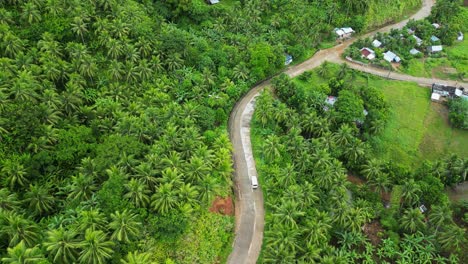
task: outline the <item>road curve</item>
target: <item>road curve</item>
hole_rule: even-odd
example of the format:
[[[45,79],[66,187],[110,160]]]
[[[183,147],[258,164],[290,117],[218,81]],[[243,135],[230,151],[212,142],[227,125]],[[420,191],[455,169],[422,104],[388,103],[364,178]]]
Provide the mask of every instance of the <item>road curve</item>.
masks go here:
[[[233,250],[227,261],[228,264],[245,264],[256,263],[260,252],[263,238],[264,218],[263,195],[260,187],[254,191],[251,186],[249,175],[257,175],[250,140],[250,123],[254,109],[255,98],[262,90],[270,85],[270,78],[254,87],[236,103],[231,113],[229,121],[229,133],[233,147],[234,175],[236,202],[236,224]],[[456,81],[449,81],[416,77],[359,65],[343,60],[340,56],[346,48],[354,42],[357,38],[352,38],[335,47],[317,52],[313,57],[297,65],[288,68],[283,72],[291,77],[297,76],[305,71],[313,69],[326,61],[341,63],[346,63],[354,69],[387,78],[406,81],[413,81],[426,86],[435,82],[445,84],[454,85]],[[421,9],[409,19],[420,19],[429,15],[435,0],[424,0]],[[408,19],[398,23],[387,26],[358,37],[371,36],[378,32],[388,32],[393,28],[401,28],[410,20]],[[467,84],[457,83],[463,85]]]

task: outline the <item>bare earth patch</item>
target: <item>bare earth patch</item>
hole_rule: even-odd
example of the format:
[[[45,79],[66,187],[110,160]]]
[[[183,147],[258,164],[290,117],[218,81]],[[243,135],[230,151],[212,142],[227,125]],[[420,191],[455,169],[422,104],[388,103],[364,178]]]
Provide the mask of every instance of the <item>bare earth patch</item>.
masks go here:
[[[374,246],[375,246],[379,245],[382,239],[381,238],[379,235],[379,233],[383,233],[384,231],[379,221],[378,220],[374,220],[373,222],[367,223],[363,226],[363,231],[369,239]]]
[[[224,215],[234,215],[234,207],[233,202],[231,197],[228,197],[224,198],[217,196],[219,197],[216,197],[212,204],[212,205],[209,210],[210,212],[214,213],[218,213]]]
[[[357,185],[361,185],[365,183],[366,182],[362,179],[358,177],[353,175],[348,172],[347,176],[347,180],[352,183]]]

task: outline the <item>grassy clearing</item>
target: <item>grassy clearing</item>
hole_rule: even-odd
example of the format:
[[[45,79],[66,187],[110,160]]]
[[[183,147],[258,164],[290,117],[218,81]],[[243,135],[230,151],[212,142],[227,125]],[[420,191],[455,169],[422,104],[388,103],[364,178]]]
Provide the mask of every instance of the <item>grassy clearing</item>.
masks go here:
[[[386,159],[395,161],[401,164],[412,166],[417,166],[421,160],[427,159],[432,160],[441,158],[450,153],[454,153],[463,156],[468,155],[468,132],[450,127],[447,117],[448,111],[445,105],[433,103],[429,100],[430,93],[429,89],[422,88],[413,83],[373,79],[369,84],[381,88],[387,101],[391,107],[390,119],[387,126],[382,134],[370,140],[373,144],[376,155]]]
[[[414,76],[431,78],[435,78],[455,80],[461,80],[460,75],[464,75],[464,79],[468,77],[468,40],[463,40],[465,41],[455,43],[452,47],[446,47],[446,57],[436,58],[427,58],[413,59],[409,61],[408,66],[399,68],[401,72]]]

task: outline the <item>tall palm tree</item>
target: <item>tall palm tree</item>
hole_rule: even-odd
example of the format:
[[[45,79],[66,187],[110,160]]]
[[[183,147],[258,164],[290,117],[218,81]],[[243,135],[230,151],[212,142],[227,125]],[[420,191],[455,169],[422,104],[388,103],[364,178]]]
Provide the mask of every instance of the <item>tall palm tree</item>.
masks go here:
[[[126,189],[126,191],[123,197],[129,200],[138,208],[142,207],[146,207],[149,203],[150,199],[148,195],[150,192],[148,189],[147,185],[142,182],[137,180],[137,179],[132,178],[129,182],[124,185]]]
[[[113,231],[112,236],[111,234],[111,239],[126,242],[130,242],[134,239],[139,237],[142,224],[137,218],[137,214],[132,213],[126,209],[121,213],[118,211],[111,215],[111,221],[109,226]]]
[[[108,241],[106,235],[103,231],[98,230],[94,231],[90,229],[86,229],[84,240],[79,245],[81,249],[80,255],[78,260],[82,263],[97,264],[102,264],[106,263],[106,260],[112,257],[114,243],[112,241]]]
[[[20,204],[16,193],[12,192],[6,188],[1,188],[0,191],[0,210],[2,209],[10,211],[18,211],[19,207]]]
[[[403,228],[404,229],[411,232],[414,232],[424,226],[424,217],[418,208],[413,208],[415,209],[407,209],[404,213],[401,219],[401,224]]]
[[[377,159],[373,158],[369,160],[362,166],[362,168],[361,173],[365,176],[367,180],[375,179],[382,174],[383,169],[383,165],[381,161]]]
[[[81,37],[82,42],[85,43],[84,39],[84,35],[88,32],[87,17],[86,17],[77,16],[73,18],[73,21],[71,25],[71,30],[80,37]]]
[[[145,263],[150,264],[156,264],[156,262],[152,261],[151,256],[151,254],[146,252],[132,251],[134,252],[128,252],[128,253],[125,258],[126,259],[121,259],[121,263],[124,264],[141,264]]]
[[[33,222],[24,218],[24,217],[15,213],[10,213],[5,216],[5,225],[0,229],[1,233],[6,234],[9,238],[9,246],[11,247],[16,245],[22,241],[28,246],[35,246],[39,238],[39,231],[37,225]]]
[[[97,190],[97,186],[95,184],[93,176],[89,175],[85,175],[81,173],[77,174],[79,175],[73,176],[72,176],[71,180],[71,184],[67,188],[69,192],[67,198],[74,201],[81,201],[90,199],[95,190]]]
[[[53,260],[54,263],[72,263],[76,262],[78,255],[78,250],[79,244],[76,239],[77,235],[76,231],[71,230],[67,230],[62,227],[51,230],[47,232],[47,240],[43,244],[46,249],[49,253],[49,257]]]
[[[21,164],[19,160],[7,159],[6,158],[3,162],[1,171],[0,171],[3,177],[5,185],[9,186],[11,190],[18,186],[24,186],[26,185],[28,181],[27,176],[27,172],[23,165],[24,164]]]
[[[403,185],[402,186],[402,197],[404,201],[410,205],[416,205],[419,201],[420,196],[421,192],[420,186],[412,179],[405,181]]]
[[[150,190],[154,190],[156,185],[158,181],[158,179],[156,176],[156,170],[152,167],[150,163],[146,162],[143,162],[134,169],[134,172],[133,177],[146,185]]]
[[[290,227],[291,228],[298,228],[297,222],[299,221],[301,217],[305,216],[305,212],[300,210],[298,204],[292,201],[281,200],[281,204],[277,205],[273,205],[273,212],[272,214],[278,222],[285,225]]]
[[[445,224],[450,223],[452,220],[452,212],[448,206],[446,205],[433,205],[429,214],[429,220],[430,224],[436,228],[436,233],[438,232],[439,228]]]
[[[0,46],[4,48],[5,53],[8,57],[13,58],[17,55],[24,50],[24,41],[12,33],[11,32],[7,32],[3,37],[3,39],[1,43],[0,41]]]
[[[32,248],[28,248],[24,242],[22,241],[12,248],[9,247],[7,250],[7,255],[2,259],[2,263],[21,264],[32,264],[44,262],[45,260],[41,253],[40,249],[36,246]]]
[[[186,165],[187,169],[186,168],[187,174],[187,179],[192,183],[196,183],[200,181],[210,173],[210,168],[204,160],[196,156],[192,156],[190,159],[190,162]]]
[[[158,213],[166,214],[172,209],[173,209],[178,206],[179,203],[177,190],[174,190],[173,185],[169,183],[165,183],[167,184],[163,184],[157,188],[156,192],[151,198],[152,200],[151,205],[155,211],[160,212]]]
[[[180,188],[179,191],[179,201],[180,199],[181,203],[188,204],[192,206],[199,203],[198,199],[197,199],[199,194],[196,187],[191,185],[190,183],[183,183]]]
[[[440,235],[436,237],[440,243],[445,250],[452,250],[456,252],[460,252],[460,251],[465,243],[466,244],[467,240],[465,236],[465,229],[457,226],[458,225],[452,224],[445,227],[444,231],[440,232]]]
[[[205,177],[201,182],[197,184],[199,195],[199,200],[204,203],[209,203],[212,199],[214,194],[219,190],[220,186],[216,178],[214,177]]]
[[[55,198],[50,194],[49,187],[46,185],[38,185],[30,185],[30,188],[28,192],[26,192],[24,201],[27,203],[31,211],[38,215],[42,215],[47,214],[53,211],[55,202]]]
[[[21,18],[27,22],[27,23],[32,24],[38,22],[42,20],[41,13],[39,9],[35,4],[31,2],[28,2],[24,4],[22,8],[23,10],[21,14]]]
[[[375,191],[376,191],[381,194],[384,192],[388,192],[390,185],[391,187],[391,182],[388,176],[389,175],[385,173],[381,173],[381,174],[377,176],[369,181],[369,186],[373,187]]]
[[[78,226],[78,230],[84,231],[87,230],[92,230],[90,231],[99,230],[103,230],[106,228],[107,224],[107,220],[104,214],[97,209],[90,209],[92,210],[81,211],[79,220],[77,222]]]

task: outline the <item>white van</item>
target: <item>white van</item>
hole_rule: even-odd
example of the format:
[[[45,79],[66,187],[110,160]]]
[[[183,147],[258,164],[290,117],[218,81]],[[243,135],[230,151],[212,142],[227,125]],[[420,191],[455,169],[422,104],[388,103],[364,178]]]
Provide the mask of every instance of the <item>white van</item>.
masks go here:
[[[253,189],[257,189],[258,187],[258,181],[256,176],[251,176],[251,181],[252,187]]]

